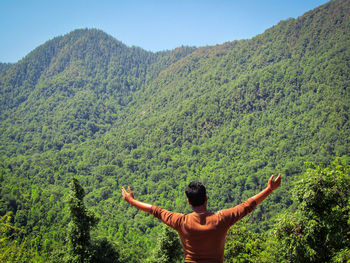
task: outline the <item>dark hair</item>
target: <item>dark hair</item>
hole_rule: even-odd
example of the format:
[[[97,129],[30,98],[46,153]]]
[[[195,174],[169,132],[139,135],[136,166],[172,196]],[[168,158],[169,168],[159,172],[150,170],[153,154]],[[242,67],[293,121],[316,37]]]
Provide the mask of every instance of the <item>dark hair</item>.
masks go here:
[[[192,206],[198,206],[203,205],[206,199],[206,189],[204,185],[200,182],[198,182],[194,181],[189,184],[185,191],[187,197],[189,201]]]

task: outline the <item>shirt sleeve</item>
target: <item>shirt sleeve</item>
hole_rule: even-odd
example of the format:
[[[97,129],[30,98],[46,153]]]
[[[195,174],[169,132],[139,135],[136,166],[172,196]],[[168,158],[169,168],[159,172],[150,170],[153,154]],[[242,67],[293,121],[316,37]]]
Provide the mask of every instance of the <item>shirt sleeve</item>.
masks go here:
[[[181,225],[184,219],[184,215],[183,214],[171,212],[164,209],[163,208],[152,205],[151,210],[151,214],[162,221],[163,222],[167,225],[174,229],[178,229]]]
[[[253,198],[249,198],[248,200],[234,207],[229,209],[225,209],[219,212],[219,214],[222,218],[222,219],[227,226],[231,226],[248,214],[254,210],[254,209],[257,205],[256,201]]]

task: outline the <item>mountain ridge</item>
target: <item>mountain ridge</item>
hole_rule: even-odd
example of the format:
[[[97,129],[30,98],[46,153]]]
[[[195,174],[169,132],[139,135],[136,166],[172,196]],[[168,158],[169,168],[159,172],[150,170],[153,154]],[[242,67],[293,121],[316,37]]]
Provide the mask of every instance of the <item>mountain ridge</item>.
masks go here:
[[[26,236],[37,250],[49,256],[55,247],[64,247],[65,229],[69,221],[66,200],[69,182],[73,177],[79,179],[86,191],[86,203],[102,218],[98,234],[111,236],[130,256],[129,262],[139,262],[150,256],[159,227],[157,221],[128,207],[122,199],[118,189],[129,184],[140,199],[179,212],[191,212],[182,191],[189,181],[200,180],[207,186],[210,199],[209,208],[214,211],[233,206],[253,195],[263,187],[271,173],[283,172],[283,185],[273,198],[274,202],[266,202],[249,217],[249,229],[261,233],[273,227],[275,216],[292,205],[290,189],[307,168],[304,162],[329,163],[337,156],[348,156],[350,147],[349,95],[350,55],[350,0],[330,2],[295,19],[286,20],[251,39],[228,42],[221,45],[202,47],[180,47],[173,50],[154,53],[128,46],[97,29],[81,29],[53,39],[40,46],[18,63],[0,68],[0,215],[12,210],[15,223],[26,230]]]

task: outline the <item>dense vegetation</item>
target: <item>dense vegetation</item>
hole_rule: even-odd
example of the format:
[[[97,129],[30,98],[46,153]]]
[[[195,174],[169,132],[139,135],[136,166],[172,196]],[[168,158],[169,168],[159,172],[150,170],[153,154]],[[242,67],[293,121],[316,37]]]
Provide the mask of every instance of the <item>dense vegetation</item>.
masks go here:
[[[339,0],[330,2],[295,19],[283,21],[254,38],[199,48],[181,47],[174,50],[154,53],[135,47],[128,47],[97,29],[80,29],[46,42],[16,64],[0,64],[0,240],[2,261],[36,261],[41,262],[63,260],[72,262],[79,257],[72,249],[72,224],[78,221],[72,213],[72,181],[83,194],[79,204],[83,216],[86,206],[97,221],[92,223],[85,248],[88,258],[109,258],[97,255],[105,250],[115,257],[113,262],[160,262],[167,257],[164,247],[179,247],[171,232],[164,230],[156,219],[129,206],[121,197],[120,187],[130,185],[138,199],[175,211],[186,213],[190,211],[184,196],[184,188],[192,179],[204,182],[208,189],[210,210],[217,210],[235,205],[262,190],[272,172],[283,173],[283,185],[244,221],[231,231],[228,237],[226,257],[229,262],[342,262],[349,258],[349,168],[350,132],[349,110],[350,102],[349,74],[350,68],[350,0]],[[314,162],[314,168],[307,170],[307,162]],[[328,206],[330,211],[319,211]]]

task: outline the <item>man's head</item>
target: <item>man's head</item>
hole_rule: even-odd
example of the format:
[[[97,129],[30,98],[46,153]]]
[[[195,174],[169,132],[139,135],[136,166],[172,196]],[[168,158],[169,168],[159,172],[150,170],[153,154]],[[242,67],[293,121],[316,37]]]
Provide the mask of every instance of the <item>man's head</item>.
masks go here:
[[[200,182],[193,181],[195,182],[191,182],[186,189],[185,192],[190,204],[195,207],[203,205],[207,199],[206,193],[206,189],[204,185]]]

